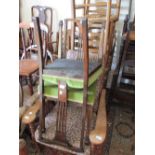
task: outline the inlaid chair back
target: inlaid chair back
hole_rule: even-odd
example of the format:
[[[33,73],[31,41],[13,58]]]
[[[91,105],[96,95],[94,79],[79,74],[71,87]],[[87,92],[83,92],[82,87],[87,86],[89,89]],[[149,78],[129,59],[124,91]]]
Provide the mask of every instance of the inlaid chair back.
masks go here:
[[[45,65],[43,62],[43,51],[41,35],[40,27],[39,22],[39,18],[34,18],[35,30],[35,40],[36,40],[39,53],[40,67],[40,81],[39,92],[41,96],[42,105],[40,113],[40,126],[36,132],[36,138],[37,142],[41,143],[47,146],[54,147],[53,144],[59,145],[59,149],[64,149],[64,147],[70,151],[79,152],[84,152],[85,146],[84,139],[87,139],[89,135],[91,127],[92,114],[93,110],[95,104],[99,102],[100,95],[103,87],[104,79],[105,68],[107,60],[106,59],[108,54],[107,47],[109,28],[110,11],[111,5],[111,0],[109,0],[107,7],[108,7],[106,17],[102,20],[104,21],[101,30],[101,45],[99,49],[103,55],[100,61],[89,61],[88,42],[88,24],[89,20],[87,18],[75,19],[67,19],[63,22],[60,22],[59,39],[60,39],[59,46],[60,58],[56,60],[51,64]],[[80,57],[80,61],[76,59],[66,59],[67,54],[70,46],[66,46],[69,22],[75,24],[77,28],[77,33],[79,41],[78,44],[78,49],[73,49],[78,51],[82,56]],[[45,112],[46,100],[56,101],[56,113],[53,108],[52,113],[46,116]],[[49,116],[51,117],[48,123],[46,118]],[[71,42],[75,42],[72,39]],[[84,128],[87,126],[87,129]],[[64,25],[64,29],[62,28]],[[77,128],[77,124],[79,125]]]

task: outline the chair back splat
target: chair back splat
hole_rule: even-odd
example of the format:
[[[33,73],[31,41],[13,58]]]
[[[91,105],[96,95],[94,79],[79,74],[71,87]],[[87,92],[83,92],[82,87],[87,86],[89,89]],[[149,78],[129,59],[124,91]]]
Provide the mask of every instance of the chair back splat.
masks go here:
[[[42,23],[48,26],[49,31],[50,33],[52,32],[53,18],[53,12],[52,8],[45,6],[34,5],[33,7],[32,5],[31,11],[32,17],[39,17],[40,23]]]
[[[58,38],[56,38],[56,41],[53,41],[52,37],[53,39],[53,9],[47,6],[34,5],[33,7],[32,5],[31,11],[32,17],[39,17],[39,21],[47,26],[49,31],[48,33],[47,42],[47,51],[48,55],[52,62],[53,62],[54,57],[56,57],[58,46],[57,48],[58,44]]]
[[[60,30],[59,31],[59,59],[55,60],[52,64],[44,65],[42,61],[43,59],[42,53],[43,53],[41,36],[40,29],[39,18],[33,18],[34,23],[35,27],[35,37],[37,45],[39,51],[40,61],[40,84],[39,88],[42,102],[42,107],[40,113],[40,126],[36,132],[36,141],[41,144],[55,148],[58,146],[58,149],[67,152],[75,154],[78,152],[84,153],[88,147],[85,144],[85,143],[89,137],[89,134],[92,129],[91,125],[92,123],[91,121],[96,119],[91,113],[93,113],[93,109],[96,101],[99,102],[104,81],[105,68],[107,63],[108,54],[107,47],[109,28],[111,0],[109,0],[107,5],[106,18],[102,18],[102,23],[100,23],[100,30],[98,52],[101,56],[96,59],[91,59],[89,46],[90,32],[93,28],[89,28],[89,23],[97,24],[96,18],[90,19],[85,18],[75,19],[65,19],[63,23],[62,20],[59,25]],[[68,38],[72,36],[71,32],[70,34],[69,27],[74,24],[76,27],[75,31],[76,37],[71,39],[71,44],[76,45],[73,49],[72,46],[68,45]],[[51,113],[45,114],[46,100],[51,100],[56,103],[53,109],[51,109]],[[101,85],[98,90],[99,83]],[[48,116],[49,120],[47,121]]]

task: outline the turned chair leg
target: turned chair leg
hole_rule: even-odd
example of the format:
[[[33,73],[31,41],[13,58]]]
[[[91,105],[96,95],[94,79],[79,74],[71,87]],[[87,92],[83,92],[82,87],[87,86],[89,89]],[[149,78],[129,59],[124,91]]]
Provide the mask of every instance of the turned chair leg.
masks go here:
[[[33,95],[33,89],[32,80],[32,76],[31,75],[27,77],[27,80],[30,92],[30,95]]]

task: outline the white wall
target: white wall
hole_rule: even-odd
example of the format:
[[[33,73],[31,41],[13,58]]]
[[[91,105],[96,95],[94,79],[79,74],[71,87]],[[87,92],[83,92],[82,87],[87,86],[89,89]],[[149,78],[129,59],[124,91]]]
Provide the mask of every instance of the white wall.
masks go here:
[[[25,21],[30,22],[31,20],[31,7],[34,5],[39,5],[48,6],[52,8],[53,8],[54,15],[53,18],[53,30],[56,31],[58,30],[58,24],[59,20],[66,18],[70,18],[71,16],[71,1],[73,0],[19,0],[20,7],[20,21]],[[121,5],[120,20],[123,20],[125,16],[125,14],[128,14],[128,9],[130,0],[121,0]],[[134,1],[136,0],[133,0],[132,10],[132,17],[134,13]],[[83,0],[77,0],[79,2]],[[112,0],[115,1],[117,0]]]

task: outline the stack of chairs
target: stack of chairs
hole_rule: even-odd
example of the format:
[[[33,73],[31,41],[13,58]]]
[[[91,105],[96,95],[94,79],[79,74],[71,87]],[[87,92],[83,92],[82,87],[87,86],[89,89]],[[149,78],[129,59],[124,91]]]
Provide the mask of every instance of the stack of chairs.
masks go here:
[[[39,52],[39,91],[41,104],[40,115],[40,122],[38,127],[34,133],[32,133],[37,143],[49,148],[60,151],[67,154],[79,154],[83,155],[90,154],[102,154],[104,143],[106,139],[107,133],[106,102],[105,98],[106,94],[106,89],[104,88],[106,73],[108,69],[110,40],[110,27],[112,21],[111,10],[111,0],[109,0],[103,5],[106,9],[104,17],[94,18],[88,18],[87,16],[65,19],[63,23],[62,20],[59,25],[59,45],[58,58],[51,64],[45,65],[43,58],[43,51],[39,20],[39,18],[34,18],[35,32],[35,38]],[[32,124],[35,119],[34,117],[37,112],[33,108],[33,122],[32,120],[30,112],[23,116],[23,121]],[[50,100],[54,106],[49,113],[46,113],[46,106]],[[69,32],[69,27],[71,25],[72,29]]]

